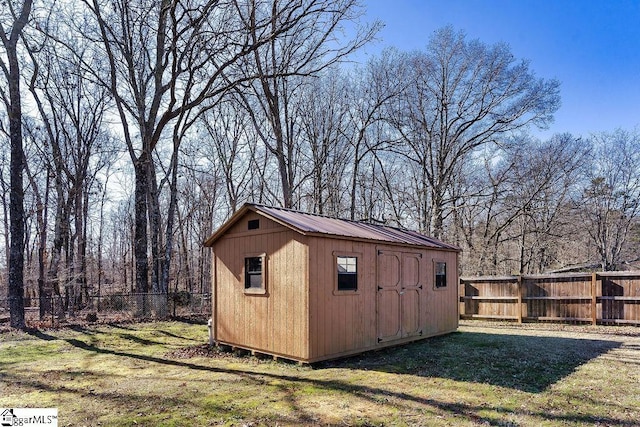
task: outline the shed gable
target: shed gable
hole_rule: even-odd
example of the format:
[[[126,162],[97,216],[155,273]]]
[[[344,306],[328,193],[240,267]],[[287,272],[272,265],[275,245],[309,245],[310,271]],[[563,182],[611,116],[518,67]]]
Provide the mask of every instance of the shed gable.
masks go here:
[[[224,235],[228,237],[239,237],[244,235],[259,234],[265,232],[275,232],[288,230],[288,228],[264,216],[257,212],[251,211],[246,211],[243,215],[236,219],[232,225],[225,231]]]

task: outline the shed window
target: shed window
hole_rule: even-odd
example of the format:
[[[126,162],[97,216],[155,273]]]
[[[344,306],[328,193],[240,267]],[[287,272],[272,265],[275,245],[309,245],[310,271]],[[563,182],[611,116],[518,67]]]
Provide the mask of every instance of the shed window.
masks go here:
[[[263,288],[263,266],[262,257],[246,257],[245,260],[245,289],[259,289]]]
[[[339,291],[346,290],[353,291],[357,290],[357,257],[351,257],[337,256],[337,275],[338,273],[337,288]]]
[[[259,219],[255,219],[253,220],[249,220],[248,223],[248,230],[260,229],[259,228]]]
[[[446,272],[446,263],[444,262],[436,262],[435,265],[435,288],[442,288],[446,287],[447,283]]]

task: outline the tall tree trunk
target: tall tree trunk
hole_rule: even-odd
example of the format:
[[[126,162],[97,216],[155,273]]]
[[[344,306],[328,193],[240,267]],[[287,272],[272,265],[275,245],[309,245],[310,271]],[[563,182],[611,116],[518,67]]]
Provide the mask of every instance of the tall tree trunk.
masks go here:
[[[3,193],[2,202],[4,232],[3,235],[4,239],[5,259],[6,265],[9,265],[10,243],[10,232],[9,209],[8,204],[5,195],[9,193],[9,187],[4,179],[2,179],[2,186],[0,189]],[[1,173],[4,175],[4,172]]]
[[[135,207],[134,208],[134,246],[133,255],[135,266],[135,291],[137,295],[136,302],[136,317],[146,317],[149,313],[149,309],[145,295],[149,289],[148,237],[147,233],[148,191],[148,174],[146,162],[151,160],[148,151],[144,151],[134,162],[135,185],[134,196]]]
[[[429,232],[431,236],[437,239],[442,239],[443,235],[444,213],[443,205],[444,205],[443,199],[442,195],[432,191],[431,221],[430,220],[431,226]]]
[[[59,317],[64,314],[63,310],[62,297],[60,286],[59,270],[62,257],[63,248],[68,240],[69,226],[69,221],[68,204],[65,199],[64,189],[61,179],[61,171],[58,170],[56,176],[57,206],[55,219],[53,243],[51,253],[51,259],[47,275],[48,287],[52,289],[53,293],[58,299],[57,307]]]
[[[167,216],[164,257],[162,265],[162,269],[159,287],[159,292],[164,294],[168,293],[168,289],[170,266],[173,253],[173,229],[177,207],[177,189],[178,167],[178,148],[176,144],[180,144],[176,142],[174,145],[174,152],[171,167],[170,198],[169,206]]]
[[[136,276],[135,285],[135,289],[136,293],[146,293],[148,289],[148,264],[147,249],[148,245],[147,234],[147,172],[145,164],[148,154],[143,152],[134,164],[135,179],[134,238],[134,249],[135,271]]]
[[[38,277],[37,281],[38,287],[39,309],[39,316],[41,320],[45,317],[46,313],[50,311],[50,288],[48,289],[46,277],[46,257],[47,235],[48,201],[50,185],[50,174],[48,168],[46,179],[44,201],[38,188],[37,183],[27,164],[25,164],[25,169],[36,200],[36,218],[39,237],[38,250]]]
[[[161,216],[159,202],[159,189],[152,157],[150,155],[146,166],[147,174],[147,208],[149,231],[149,235],[151,242],[151,254],[152,256],[151,269],[152,267],[150,288],[153,293],[162,293],[160,283],[162,272],[162,262],[163,260],[161,236]]]
[[[24,248],[25,222],[23,176],[24,159],[21,124],[21,114],[18,61],[15,53],[8,55],[11,69],[9,85],[11,102],[9,110],[10,139],[11,143],[10,178],[10,204],[9,208],[10,222],[10,243],[8,276],[9,284],[8,294],[10,306],[10,325],[15,328],[25,328],[24,301]]]
[[[81,309],[84,288],[86,284],[85,257],[86,253],[85,234],[84,228],[86,220],[84,216],[84,193],[83,188],[85,181],[83,176],[77,175],[74,180],[74,191],[73,189],[74,198],[73,202],[74,206],[74,223],[75,227],[73,235],[73,240],[74,244],[71,249],[73,256],[72,266],[74,274],[74,278],[70,284],[70,288],[73,289],[73,298],[72,302],[74,310]]]
[[[25,229],[24,196],[23,178],[24,158],[22,135],[22,118],[20,84],[20,69],[17,51],[17,43],[28,20],[32,4],[32,0],[25,0],[19,14],[16,18],[9,34],[0,24],[0,39],[3,43],[8,64],[8,74],[4,62],[2,64],[7,80],[9,91],[9,99],[8,112],[11,150],[10,169],[10,204],[9,208],[10,222],[10,239],[8,277],[8,292],[10,312],[10,325],[14,328],[25,329],[24,294],[24,243]]]
[[[356,205],[357,185],[358,181],[359,165],[361,160],[359,155],[360,145],[360,141],[356,141],[355,150],[353,157],[353,169],[352,174],[350,194],[351,198],[350,209],[350,219],[355,220]]]
[[[38,284],[39,290],[40,320],[44,319],[46,313],[51,311],[51,306],[52,290],[48,283],[46,276],[46,253],[47,239],[48,217],[48,207],[50,187],[50,172],[48,169],[47,174],[44,204],[41,223],[42,228],[41,230],[39,254],[39,273]]]
[[[82,229],[81,238],[82,246],[77,249],[79,249],[80,261],[81,277],[82,294],[84,298],[84,304],[89,303],[89,284],[93,282],[87,277],[88,273],[87,262],[88,223],[89,213],[89,203],[90,189],[92,185],[84,176],[83,179],[85,191],[83,193],[82,198],[83,202],[82,217]]]

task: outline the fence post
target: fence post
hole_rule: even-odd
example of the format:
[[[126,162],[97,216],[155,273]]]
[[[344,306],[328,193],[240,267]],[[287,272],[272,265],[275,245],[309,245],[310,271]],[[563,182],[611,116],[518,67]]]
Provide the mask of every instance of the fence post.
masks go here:
[[[517,276],[517,320],[518,324],[522,324],[522,283],[523,285],[522,275]]]
[[[591,309],[592,325],[597,325],[597,273],[593,271],[592,275],[591,286]]]
[[[460,319],[465,313],[465,306],[466,300],[464,299],[465,293],[465,287],[464,282],[462,278],[459,279],[458,290],[458,319]]]

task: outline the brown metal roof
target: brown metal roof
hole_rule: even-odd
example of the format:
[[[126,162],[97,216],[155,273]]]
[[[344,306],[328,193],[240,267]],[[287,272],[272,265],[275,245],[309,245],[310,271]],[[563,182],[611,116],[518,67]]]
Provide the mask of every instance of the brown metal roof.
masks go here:
[[[441,249],[460,251],[458,247],[440,241],[413,231],[386,226],[356,221],[334,218],[287,209],[254,204],[245,204],[231,219],[219,229],[205,242],[205,246],[210,246],[232,225],[249,210],[256,212],[302,234],[315,234],[333,237],[368,240],[396,244],[418,246]]]

